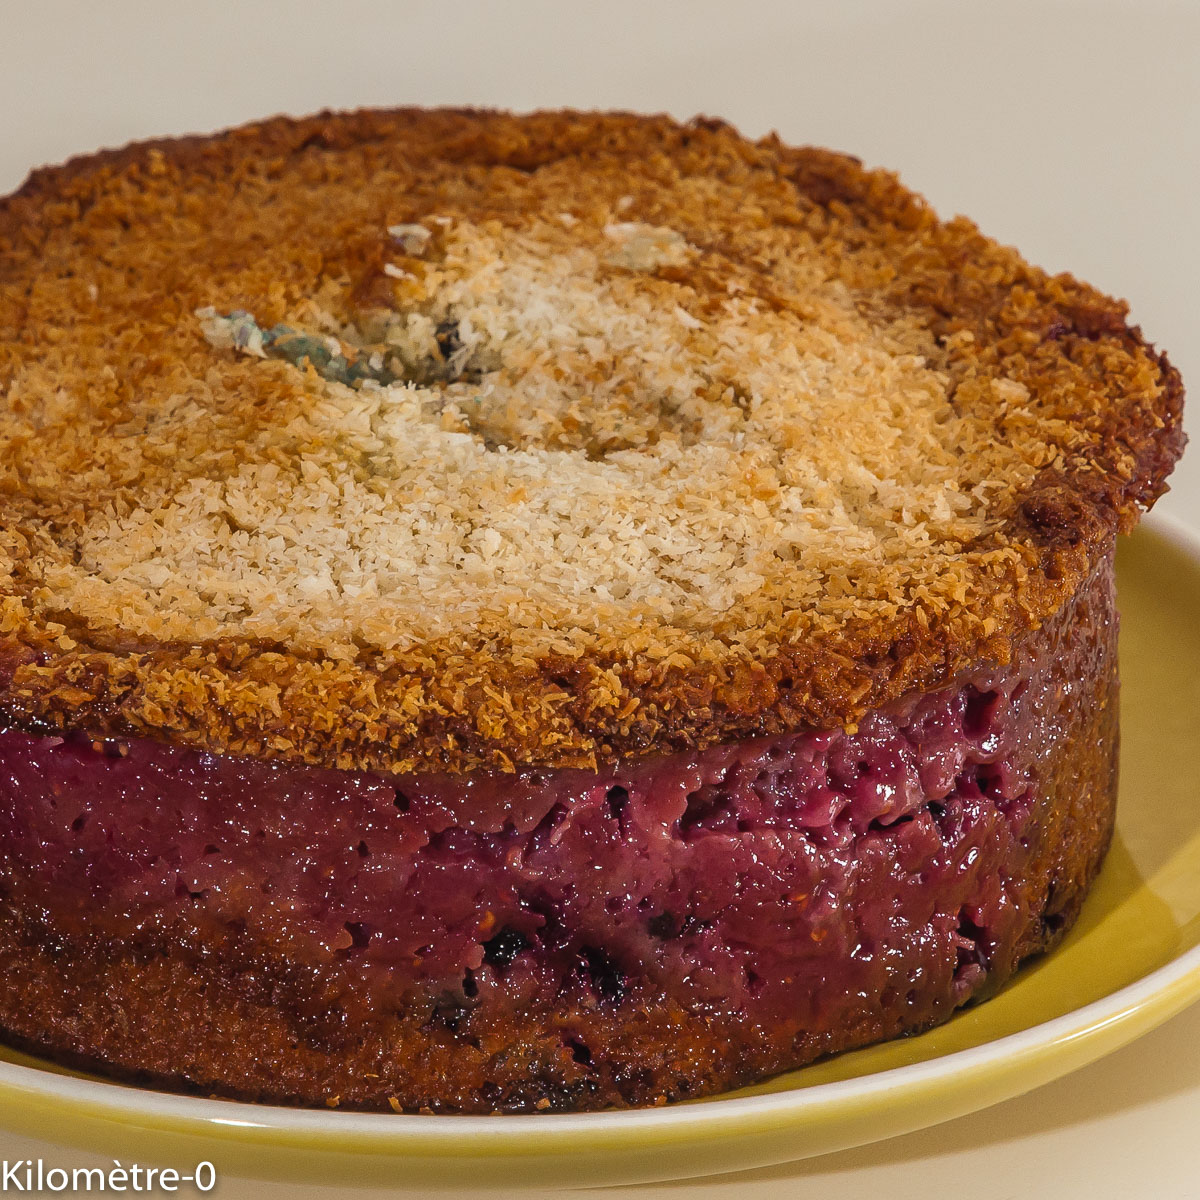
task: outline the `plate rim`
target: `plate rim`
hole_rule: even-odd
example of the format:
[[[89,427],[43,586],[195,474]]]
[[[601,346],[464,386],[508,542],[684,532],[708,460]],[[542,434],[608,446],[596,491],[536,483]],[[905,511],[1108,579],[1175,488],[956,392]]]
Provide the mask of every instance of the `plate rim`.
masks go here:
[[[583,1145],[590,1148],[668,1146],[701,1136],[726,1138],[749,1130],[780,1130],[810,1119],[817,1126],[897,1095],[954,1093],[939,1116],[881,1128],[878,1138],[933,1124],[1020,1094],[1099,1058],[1175,1015],[1200,996],[1200,945],[1196,945],[1135,981],[1085,1005],[1028,1028],[933,1058],[844,1079],[758,1095],[722,1097],[671,1106],[576,1113],[475,1115],[367,1113],[294,1108],[163,1092],[135,1085],[59,1073],[42,1067],[0,1060],[0,1099],[26,1098],[85,1111],[88,1117],[154,1131],[222,1138],[281,1148],[302,1143],[312,1150],[314,1134],[337,1152],[441,1156],[475,1160],[489,1156],[547,1156]],[[1149,515],[1143,526],[1200,565],[1200,534],[1173,513]],[[975,1088],[979,1099],[955,1091],[955,1084],[979,1081],[991,1084]],[[808,1151],[798,1140],[792,1158],[838,1148],[830,1143]],[[1040,1061],[1043,1069],[1030,1077],[1028,1067]]]

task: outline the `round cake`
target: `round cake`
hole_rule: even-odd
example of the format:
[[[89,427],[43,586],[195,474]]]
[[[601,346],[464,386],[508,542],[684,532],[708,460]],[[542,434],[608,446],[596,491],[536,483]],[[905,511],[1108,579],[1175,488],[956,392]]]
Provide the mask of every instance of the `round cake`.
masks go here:
[[[824,150],[745,140],[724,123],[607,114],[393,110],[272,120],[211,137],[150,142],[36,172],[0,209],[0,1035],[67,1064],[160,1086],[269,1102],[434,1112],[538,1111],[665,1103],[752,1082],[823,1055],[929,1027],[990,994],[1070,927],[1113,832],[1118,751],[1113,543],[1158,496],[1183,445],[1180,378],[1110,299],[1067,276],[1050,277],[960,219],[944,223],[892,176]]]

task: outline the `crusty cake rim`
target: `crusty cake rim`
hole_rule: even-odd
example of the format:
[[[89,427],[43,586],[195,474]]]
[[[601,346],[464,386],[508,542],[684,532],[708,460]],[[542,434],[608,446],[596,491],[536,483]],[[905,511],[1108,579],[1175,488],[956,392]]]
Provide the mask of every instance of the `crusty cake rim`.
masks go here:
[[[929,690],[981,661],[1007,662],[1014,645],[1060,608],[1111,544],[1161,492],[1184,441],[1180,424],[1183,390],[1178,373],[1126,320],[1127,306],[1065,276],[1049,277],[962,221],[941,222],[891,175],[830,151],[785,147],[774,137],[744,145],[774,156],[802,197],[852,229],[858,220],[886,225],[898,235],[919,227],[936,230],[963,273],[971,251],[1001,257],[1039,284],[1057,326],[1042,336],[1123,351],[1157,368],[1156,388],[1111,406],[1103,440],[1133,455],[1136,466],[1128,479],[1042,469],[1007,528],[1018,555],[978,581],[959,610],[944,620],[923,623],[912,609],[884,621],[857,621],[806,640],[781,640],[764,656],[715,639],[698,647],[687,666],[632,645],[569,659],[548,654],[535,662],[516,661],[499,646],[472,646],[454,638],[428,643],[408,657],[366,656],[350,664],[238,638],[197,645],[59,648],[66,627],[36,618],[17,596],[0,596],[0,713],[13,725],[37,733],[82,728],[98,737],[147,736],[214,751],[353,769],[462,771],[593,765],[603,759],[684,749],[796,728],[852,725],[864,712],[914,691]],[[23,210],[61,195],[64,185],[98,170],[145,162],[153,150],[228,161],[256,142],[293,153],[307,146],[383,137],[405,122],[458,119],[485,138],[506,123],[540,120],[543,141],[527,148],[538,164],[564,157],[573,145],[554,148],[554,133],[608,125],[650,137],[664,128],[733,133],[724,123],[700,118],[689,125],[629,114],[538,113],[525,118],[482,110],[393,109],[273,119],[212,135],[146,141],[35,171],[20,190],[0,203],[0,244],[18,236]],[[961,328],[995,318],[1004,288],[996,284],[964,310],[939,293],[921,298],[932,321]]]

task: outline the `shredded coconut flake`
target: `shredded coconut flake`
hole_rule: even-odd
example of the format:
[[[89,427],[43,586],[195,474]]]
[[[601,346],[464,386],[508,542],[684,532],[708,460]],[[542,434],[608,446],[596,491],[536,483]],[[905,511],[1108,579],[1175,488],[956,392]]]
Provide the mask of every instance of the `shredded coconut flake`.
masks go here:
[[[608,224],[603,232],[617,244],[605,260],[612,265],[636,271],[653,271],[664,266],[683,266],[693,249],[682,235],[670,228],[634,222]]]
[[[430,231],[420,224],[410,223],[392,225],[388,227],[388,232],[400,245],[407,254],[418,255],[423,254],[432,236]]]

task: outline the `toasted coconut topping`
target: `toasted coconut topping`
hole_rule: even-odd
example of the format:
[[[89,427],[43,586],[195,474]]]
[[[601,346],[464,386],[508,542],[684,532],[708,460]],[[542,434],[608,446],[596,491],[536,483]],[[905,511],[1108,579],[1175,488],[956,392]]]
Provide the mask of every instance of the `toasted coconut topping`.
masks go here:
[[[945,226],[889,177],[828,153],[745,142],[724,126],[626,117],[396,112],[272,122],[216,138],[139,147],[39,174],[2,208],[1,463],[8,713],[19,722],[149,732],[216,748],[349,765],[450,767],[579,762],[818,721],[851,723],[864,705],[943,678],[981,651],[1005,659],[1013,639],[1060,607],[1093,560],[1157,493],[1180,446],[1178,377],[1123,322],[1123,308],[1067,278],[1050,279],[960,221]]]
[[[655,621],[701,630],[777,606],[809,615],[877,611],[895,604],[898,572],[905,592],[943,587],[945,567],[997,525],[988,508],[1028,481],[1049,446],[1037,414],[1022,445],[979,442],[978,423],[953,411],[949,378],[906,349],[899,335],[860,316],[843,285],[816,276],[794,282],[807,313],[768,310],[739,289],[697,319],[694,288],[607,269],[583,230],[543,224],[498,236],[458,223],[447,232],[444,258],[414,278],[412,303],[360,319],[370,333],[327,311],[297,316],[338,335],[297,333],[291,321],[264,332],[248,314],[199,314],[209,343],[261,359],[277,356],[325,377],[286,423],[262,424],[241,445],[235,471],[188,472],[177,488],[121,511],[110,505],[88,516],[72,559],[48,581],[76,612],[119,610],[121,627],[152,636],[191,637],[199,617],[209,633],[390,648],[480,627],[521,633],[529,649],[582,644],[616,622]],[[195,459],[208,450],[187,409],[165,419],[158,433]],[[998,379],[996,396],[1015,413],[1029,396],[1024,385]]]

